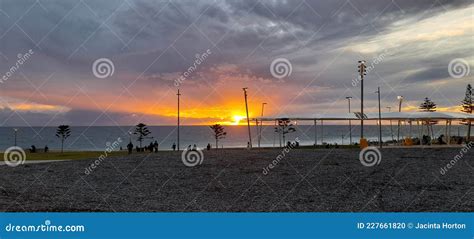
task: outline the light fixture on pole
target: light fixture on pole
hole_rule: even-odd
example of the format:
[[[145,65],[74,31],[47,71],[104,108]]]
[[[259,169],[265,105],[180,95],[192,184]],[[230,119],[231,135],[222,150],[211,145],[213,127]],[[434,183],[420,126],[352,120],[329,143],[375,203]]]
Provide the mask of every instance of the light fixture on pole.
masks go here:
[[[349,133],[350,141],[350,145],[352,145],[352,130],[351,119],[349,119]],[[346,97],[346,98],[348,101],[348,112],[351,113],[351,101],[352,97],[348,96],[350,97]]]
[[[382,143],[383,145],[382,138],[382,123],[381,110],[380,91],[380,87],[378,87],[376,92],[374,92],[378,94],[378,108],[379,124],[379,147],[382,148]]]
[[[248,130],[249,140],[248,144],[249,148],[252,148],[252,142],[251,135],[250,124],[248,108],[247,95],[247,90],[248,88],[246,87],[244,88],[242,88],[244,92],[245,104],[246,110],[247,122]]]
[[[258,137],[258,146],[260,149],[261,144],[260,146],[261,142],[261,137],[263,125],[263,121],[261,119],[260,124],[260,125]],[[263,117],[264,113],[264,106],[268,103],[262,103],[261,112],[261,117]],[[257,126],[258,128],[258,125]]]
[[[179,88],[178,87],[177,98],[177,149],[179,152],[180,148],[180,96],[181,96]]]
[[[397,143],[400,144],[400,132],[401,122],[402,121],[398,120],[397,136]],[[399,112],[401,112],[402,107],[402,103],[404,98],[403,96],[397,96],[397,98],[399,102]]]
[[[361,82],[361,134],[360,136],[361,142],[364,138],[364,134],[363,136],[364,130],[364,77],[366,74],[366,69],[365,60],[358,61],[359,65],[358,66],[358,71],[360,76]]]

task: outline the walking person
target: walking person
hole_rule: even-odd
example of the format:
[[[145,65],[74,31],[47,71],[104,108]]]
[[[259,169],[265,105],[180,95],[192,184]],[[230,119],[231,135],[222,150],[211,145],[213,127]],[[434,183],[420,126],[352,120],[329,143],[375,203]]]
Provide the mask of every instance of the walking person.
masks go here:
[[[154,145],[153,143],[155,153],[159,152],[158,151],[158,149],[159,145],[157,141],[155,139]]]

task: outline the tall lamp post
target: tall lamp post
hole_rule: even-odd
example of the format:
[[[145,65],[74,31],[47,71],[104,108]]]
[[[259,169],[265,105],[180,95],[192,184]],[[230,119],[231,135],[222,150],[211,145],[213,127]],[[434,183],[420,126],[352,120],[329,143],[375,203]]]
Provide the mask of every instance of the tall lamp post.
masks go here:
[[[17,135],[18,129],[16,128],[14,128],[14,146],[17,146]]]
[[[178,88],[177,97],[177,149],[179,152],[180,148],[180,94],[181,96],[180,91]]]
[[[352,130],[351,119],[349,119],[349,133],[350,141],[350,145],[352,145]],[[352,97],[348,96],[350,97],[346,97],[346,98],[348,101],[348,112],[351,113],[351,101]]]
[[[364,137],[363,133],[364,131],[364,77],[366,74],[366,69],[365,60],[361,60],[357,62],[359,63],[358,67],[358,71],[361,79],[361,132],[360,139],[362,140]]]
[[[393,130],[392,121],[390,118],[390,129],[391,133],[392,143],[394,141],[394,137]],[[391,108],[393,107],[386,107],[388,110],[388,112],[391,112]]]
[[[263,125],[263,121],[261,119],[260,125],[258,137],[258,147],[260,148],[261,141],[261,137]],[[261,112],[261,117],[263,117],[264,113],[264,106],[268,103],[262,103]],[[258,128],[258,125],[257,126]]]
[[[380,91],[380,87],[378,87],[376,92],[374,92],[378,94],[378,109],[379,125],[379,147],[382,148],[382,126],[381,109],[381,105],[380,96],[381,92]]]
[[[248,128],[249,142],[249,148],[252,148],[252,140],[251,136],[250,123],[248,109],[247,94],[247,90],[248,88],[246,87],[244,88],[242,88],[244,92],[245,104],[246,109],[247,123]]]
[[[400,132],[401,122],[402,121],[398,120],[397,136],[397,143],[400,144]],[[403,96],[397,96],[397,98],[399,101],[399,112],[401,112],[402,107],[402,103],[404,98]]]

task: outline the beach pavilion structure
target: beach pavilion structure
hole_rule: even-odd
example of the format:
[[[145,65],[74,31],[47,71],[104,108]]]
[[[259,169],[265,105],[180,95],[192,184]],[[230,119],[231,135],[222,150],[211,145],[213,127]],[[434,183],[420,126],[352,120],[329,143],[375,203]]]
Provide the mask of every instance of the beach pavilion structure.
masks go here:
[[[283,115],[264,117],[258,117],[251,119],[253,121],[261,125],[265,122],[274,122],[276,126],[279,120],[302,121],[308,121],[314,123],[314,127],[316,132],[318,122],[320,122],[321,128],[321,143],[324,142],[323,133],[325,121],[340,121],[359,120],[363,117],[364,121],[374,121],[378,122],[378,120],[387,121],[397,121],[404,122],[409,125],[409,133],[407,137],[412,138],[415,134],[421,139],[423,135],[423,123],[436,121],[439,122],[445,122],[445,135],[448,139],[451,138],[451,128],[452,122],[465,122],[463,123],[474,122],[474,114],[461,113],[455,112],[391,112],[381,113],[380,119],[378,113],[368,113],[363,115],[359,112],[353,112],[351,113],[327,114],[317,114],[306,116],[295,116]],[[317,144],[317,135],[315,131],[315,136],[314,140],[316,146]],[[448,140],[447,144],[450,144],[450,140]]]

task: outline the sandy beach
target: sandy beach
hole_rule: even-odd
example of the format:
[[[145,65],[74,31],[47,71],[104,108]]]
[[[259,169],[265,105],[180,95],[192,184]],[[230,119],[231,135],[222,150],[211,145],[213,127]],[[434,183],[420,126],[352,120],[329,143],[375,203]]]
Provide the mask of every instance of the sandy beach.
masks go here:
[[[125,157],[108,157],[87,175],[84,170],[96,159],[21,165],[17,167],[0,166],[0,211],[140,211],[173,212],[177,211],[256,212],[296,211],[303,212],[376,212],[381,211],[408,212],[473,211],[474,207],[473,151],[469,151],[443,175],[439,171],[461,152],[461,148],[444,148],[440,149],[382,149],[382,159],[379,165],[367,168],[359,162],[359,149],[292,149],[265,175],[263,171],[282,151],[278,149],[247,150],[243,149],[203,151],[204,157],[202,164],[194,167],[187,167],[182,162],[180,152],[162,152],[151,154],[136,154]]]

